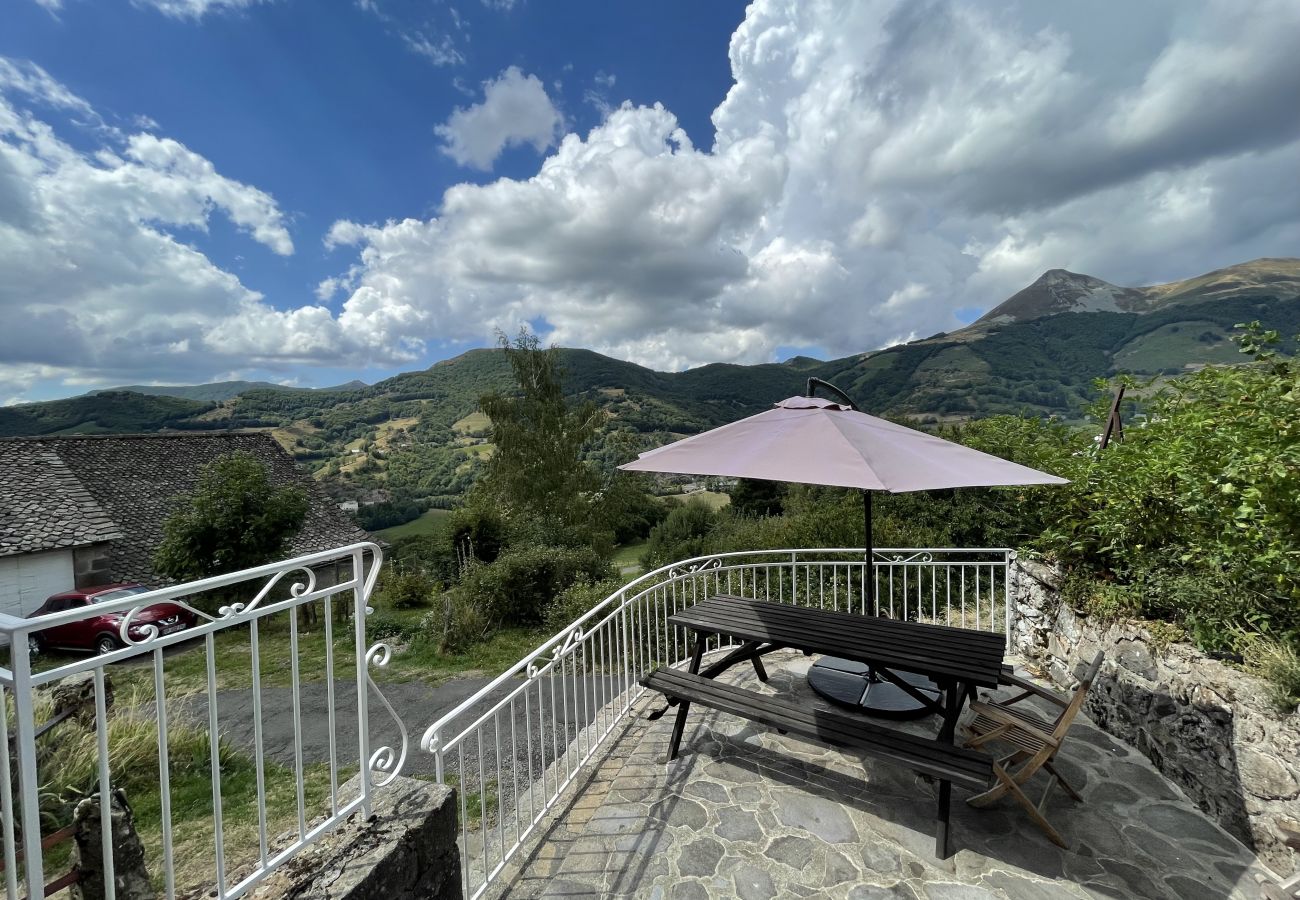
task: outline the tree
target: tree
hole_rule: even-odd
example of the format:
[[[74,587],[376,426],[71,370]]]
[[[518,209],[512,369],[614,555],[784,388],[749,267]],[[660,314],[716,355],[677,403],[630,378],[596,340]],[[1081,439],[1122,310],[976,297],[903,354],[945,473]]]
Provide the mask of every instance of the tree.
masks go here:
[[[164,524],[163,539],[154,556],[154,569],[163,575],[180,580],[224,574],[282,559],[305,519],[309,504],[305,490],[297,486],[275,486],[263,462],[249,452],[237,451],[215,459],[200,469],[197,489],[172,514]]]
[[[739,478],[730,491],[730,503],[733,511],[738,514],[758,517],[780,515],[783,509],[784,485],[773,481]]]
[[[490,420],[495,451],[475,487],[476,500],[488,500],[513,526],[537,529],[537,537],[551,543],[561,541],[588,542],[605,517],[601,508],[600,476],[582,460],[582,448],[597,434],[606,416],[591,400],[571,406],[563,394],[563,372],[557,348],[540,349],[537,337],[523,330],[513,344],[502,335],[500,343],[510,363],[519,391],[511,396],[495,392],[480,398],[480,407]]]

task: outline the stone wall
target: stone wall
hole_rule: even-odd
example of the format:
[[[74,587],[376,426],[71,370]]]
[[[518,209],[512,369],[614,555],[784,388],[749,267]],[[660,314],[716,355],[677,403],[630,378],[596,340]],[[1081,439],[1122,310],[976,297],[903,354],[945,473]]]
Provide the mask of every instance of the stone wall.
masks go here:
[[[1183,643],[1163,644],[1138,622],[1102,623],[1092,621],[1060,601],[1058,572],[1038,562],[1017,562],[1010,576],[1014,609],[1013,650],[1063,688],[1070,688],[1099,649],[1107,658],[1085,706],[1095,724],[1140,750],[1154,765],[1227,830],[1254,848],[1276,871],[1286,874],[1296,869],[1295,854],[1281,845],[1277,824],[1300,822],[1300,714],[1280,715],[1268,704],[1260,681]]]
[[[399,776],[390,784],[375,791],[371,818],[365,819],[359,810],[325,837],[296,854],[255,889],[251,896],[258,900],[396,900],[403,897],[424,900],[461,900],[463,895],[457,837],[457,804],[455,791],[450,787]],[[340,788],[340,797],[354,796],[360,793],[359,775]]]

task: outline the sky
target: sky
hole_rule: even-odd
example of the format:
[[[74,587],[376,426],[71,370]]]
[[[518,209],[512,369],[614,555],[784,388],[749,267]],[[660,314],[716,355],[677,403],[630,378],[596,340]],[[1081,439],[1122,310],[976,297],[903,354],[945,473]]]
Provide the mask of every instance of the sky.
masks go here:
[[[1247,16],[1235,1],[1159,0],[1048,4],[1033,0],[782,0],[628,3],[521,0],[0,0],[0,404],[46,399],[114,385],[251,378],[314,387],[419,369],[528,326],[549,343],[587,348],[666,371],[715,362],[764,363],[798,354],[840,357],[959,327],[1054,267],[1132,286],[1175,280],[1261,256],[1300,256],[1300,2],[1256,0]]]

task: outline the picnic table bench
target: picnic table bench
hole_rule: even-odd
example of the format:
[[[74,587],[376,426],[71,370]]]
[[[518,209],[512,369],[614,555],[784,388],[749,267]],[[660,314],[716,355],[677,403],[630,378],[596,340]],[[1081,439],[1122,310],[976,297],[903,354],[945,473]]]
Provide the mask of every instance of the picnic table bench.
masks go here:
[[[1004,638],[996,634],[755,600],[719,594],[669,616],[669,623],[695,633],[693,653],[688,671],[662,667],[643,678],[641,684],[662,694],[678,707],[669,750],[670,760],[677,755],[692,702],[809,739],[867,752],[888,762],[908,767],[939,781],[935,856],[947,859],[951,784],[983,790],[992,778],[992,758],[983,752],[954,747],[953,740],[962,705],[977,687],[996,687],[1003,670]],[[761,681],[768,679],[761,658],[769,652],[789,648],[807,653],[829,654],[867,664],[943,716],[936,738],[919,737],[869,722],[861,715],[821,709],[713,680],[736,664],[751,663]],[[706,640],[715,636],[741,640],[740,645],[701,671]],[[941,699],[918,692],[894,670],[925,674],[941,688]]]

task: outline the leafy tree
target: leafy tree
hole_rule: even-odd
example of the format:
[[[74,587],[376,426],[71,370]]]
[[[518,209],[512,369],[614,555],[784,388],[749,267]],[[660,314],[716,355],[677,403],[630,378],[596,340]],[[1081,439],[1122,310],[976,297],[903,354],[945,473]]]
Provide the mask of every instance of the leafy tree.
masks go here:
[[[674,561],[701,555],[706,552],[706,543],[709,535],[721,520],[722,516],[702,500],[694,499],[674,508],[663,521],[651,530],[647,548],[639,561],[647,571]]]
[[[591,400],[571,406],[563,394],[563,370],[557,348],[541,349],[536,336],[522,330],[513,344],[502,335],[500,342],[517,383],[517,394],[489,393],[480,398],[480,407],[492,422],[492,439],[496,449],[474,489],[472,503],[486,502],[497,509],[512,525],[532,533],[541,542],[588,543],[603,519],[600,476],[582,460],[582,450],[598,434],[606,414]]]
[[[282,559],[305,519],[309,504],[305,491],[297,486],[277,486],[271,481],[266,466],[255,455],[238,450],[214,460],[200,468],[197,489],[164,523],[163,539],[154,556],[154,568],[163,575],[180,580],[224,574]]]
[[[730,506],[737,514],[761,517],[766,516],[779,515],[783,508],[784,486],[779,482],[741,478],[737,480],[730,492]]]

